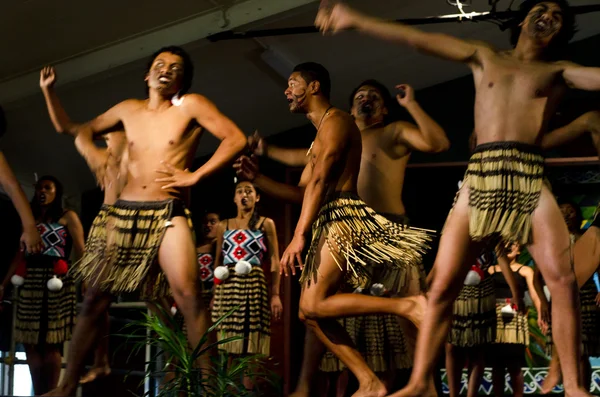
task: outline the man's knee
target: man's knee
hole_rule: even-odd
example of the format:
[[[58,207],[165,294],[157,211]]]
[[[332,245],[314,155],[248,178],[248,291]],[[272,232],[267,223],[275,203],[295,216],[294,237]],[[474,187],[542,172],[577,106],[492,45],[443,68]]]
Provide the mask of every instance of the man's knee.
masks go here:
[[[109,295],[100,291],[97,289],[88,289],[83,301],[81,312],[81,316],[86,316],[99,317],[108,310],[109,305],[111,300]]]
[[[182,308],[191,304],[197,304],[200,300],[199,291],[197,287],[194,283],[183,283],[179,284],[174,284],[170,286],[173,294],[173,297],[177,303],[178,307]]]
[[[544,275],[544,280],[551,292],[557,288],[561,289],[566,287],[575,286],[576,288],[576,275],[571,267],[563,269],[556,267],[547,270]]]
[[[318,309],[319,306],[317,301],[306,299],[302,299],[300,303],[299,317],[301,321],[306,322],[307,320],[316,319],[320,317],[319,315],[320,313]]]

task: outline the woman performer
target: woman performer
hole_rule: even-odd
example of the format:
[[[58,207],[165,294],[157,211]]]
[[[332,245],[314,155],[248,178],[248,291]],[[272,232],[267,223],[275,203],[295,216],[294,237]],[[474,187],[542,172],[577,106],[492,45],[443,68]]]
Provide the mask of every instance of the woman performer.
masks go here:
[[[511,290],[499,266],[495,265],[487,269],[494,284],[496,296],[496,340],[490,347],[489,361],[493,370],[493,387],[495,396],[504,396],[505,376],[505,369],[509,373],[512,384],[513,396],[518,397],[523,396],[524,390],[524,381],[522,369],[526,364],[525,359],[525,350],[529,342],[528,314],[513,308],[512,312],[502,312],[507,305],[507,301],[513,296]],[[519,244],[512,243],[506,256],[510,264],[510,268],[517,282],[521,301],[524,295],[524,291],[528,289],[535,308],[539,313],[541,304],[534,285],[534,270],[530,267],[521,264],[517,262],[521,253]]]
[[[245,180],[236,184],[234,200],[237,207],[237,214],[235,218],[225,220],[220,223],[217,233],[217,248],[215,262],[219,267],[215,268],[215,276],[216,288],[214,293],[212,317],[214,322],[234,308],[240,308],[219,324],[217,335],[221,339],[238,336],[244,338],[222,345],[225,350],[234,355],[257,354],[268,355],[270,350],[270,331],[271,314],[276,321],[281,319],[282,305],[279,295],[280,288],[279,251],[275,225],[272,219],[259,216],[256,205],[260,198],[253,184]],[[271,281],[272,279],[270,304],[267,285],[262,266],[270,261]],[[254,387],[253,382],[245,377],[244,384],[249,390]],[[230,275],[226,278],[218,271],[224,269],[219,266],[226,266]]]
[[[63,209],[62,203],[63,191],[62,185],[54,176],[43,176],[35,185],[35,195],[30,205],[44,246],[40,254],[25,256],[26,272],[23,285],[19,289],[15,338],[16,342],[24,344],[36,396],[43,394],[57,387],[61,369],[62,344],[70,338],[76,315],[76,298],[75,285],[72,278],[66,275],[62,278],[62,289],[51,288],[49,280],[66,272],[66,267],[60,270],[61,262],[69,259],[71,248],[75,248],[76,258],[82,257],[84,247],[83,229],[79,218],[75,212]],[[14,264],[10,274],[14,272]]]

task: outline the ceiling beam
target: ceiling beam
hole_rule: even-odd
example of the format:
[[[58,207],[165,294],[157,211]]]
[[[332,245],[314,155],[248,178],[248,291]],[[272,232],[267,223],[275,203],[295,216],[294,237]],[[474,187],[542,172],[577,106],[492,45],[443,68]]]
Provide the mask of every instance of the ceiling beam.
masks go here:
[[[159,48],[168,45],[186,45],[222,31],[236,28],[317,1],[315,0],[248,0],[233,5],[223,10],[219,9],[197,17],[154,31],[147,33],[65,60],[54,65],[60,70],[61,78],[61,84],[72,82],[86,78],[149,56]],[[39,88],[39,74],[37,70],[0,83],[0,103],[6,104],[21,99],[38,92]]]

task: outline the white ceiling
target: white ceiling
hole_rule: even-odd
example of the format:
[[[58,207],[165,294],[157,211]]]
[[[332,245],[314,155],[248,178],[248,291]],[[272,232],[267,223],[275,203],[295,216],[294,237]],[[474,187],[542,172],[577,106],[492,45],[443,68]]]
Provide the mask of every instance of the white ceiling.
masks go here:
[[[7,114],[9,129],[0,146],[23,184],[33,183],[33,173],[55,175],[62,180],[69,195],[76,195],[94,186],[93,178],[73,147],[71,139],[54,134],[47,116],[42,96],[36,89],[38,69],[46,63],[57,63],[59,78],[58,92],[68,112],[76,120],[87,120],[125,98],[144,96],[143,76],[147,56],[165,43],[184,44],[193,57],[196,69],[193,90],[209,97],[248,134],[258,128],[266,136],[305,124],[304,117],[289,114],[283,95],[286,79],[271,68],[261,57],[266,48],[287,66],[308,60],[323,63],[332,74],[332,103],[346,108],[348,92],[362,80],[375,77],[391,87],[397,83],[410,83],[418,89],[468,74],[465,67],[418,54],[414,51],[349,32],[332,37],[310,34],[262,38],[258,40],[235,40],[210,43],[202,37],[223,29],[223,17],[218,5],[230,6],[229,26],[240,30],[311,25],[319,3],[309,0],[202,0],[178,0],[174,2],[147,0],[88,2],[70,0],[52,1],[53,6],[42,0],[22,1],[0,6],[0,37],[12,37],[0,44],[4,62],[0,63],[0,96]],[[420,17],[458,12],[443,0],[371,0],[367,1],[348,1],[369,13],[391,19]],[[424,28],[487,41],[501,47],[508,47],[507,33],[488,23],[452,23],[428,26]],[[600,33],[599,14],[588,14],[578,18],[580,31],[575,40]],[[203,137],[198,155],[210,153],[216,146],[215,139]],[[473,10],[487,12],[487,0],[473,0]],[[572,5],[595,4],[590,0],[571,0]],[[508,5],[509,0],[501,0],[499,9]],[[192,29],[183,26],[196,26],[202,21],[202,26]]]

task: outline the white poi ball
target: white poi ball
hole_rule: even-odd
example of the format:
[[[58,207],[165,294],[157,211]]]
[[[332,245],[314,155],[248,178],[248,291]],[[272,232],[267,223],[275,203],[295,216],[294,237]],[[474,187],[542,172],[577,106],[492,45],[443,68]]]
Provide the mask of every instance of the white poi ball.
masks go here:
[[[11,283],[15,286],[19,286],[23,285],[24,281],[24,277],[16,274],[11,277]]]
[[[177,308],[174,304],[171,308],[171,312],[173,316],[176,315],[177,311]]]
[[[459,180],[458,183],[458,187],[460,190],[463,184],[463,181],[461,180]]]
[[[58,278],[57,279],[56,274],[53,278],[49,279],[47,283],[47,287],[50,291],[54,291],[55,292],[61,290],[63,286],[63,282]]]
[[[363,290],[363,288],[362,287],[358,287],[352,292],[358,294],[362,294]]]
[[[515,314],[516,312],[514,309],[511,304],[508,304],[503,307],[502,306],[501,313],[504,314]]]
[[[252,269],[252,265],[249,262],[242,260],[238,262],[237,262],[235,266],[235,270],[236,274],[241,275],[246,275],[250,273]]]
[[[370,294],[374,296],[383,296],[385,292],[385,289],[382,283],[376,283],[372,285],[370,289]]]
[[[483,279],[482,274],[480,270],[478,272],[478,269],[472,268],[467,274],[464,281],[464,285],[471,286],[477,285],[480,284],[481,280]]]
[[[226,280],[229,276],[230,275],[228,267],[224,266],[219,266],[215,268],[214,273],[214,277],[220,280]]]

